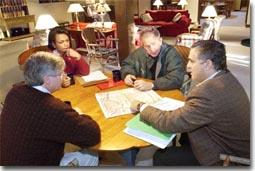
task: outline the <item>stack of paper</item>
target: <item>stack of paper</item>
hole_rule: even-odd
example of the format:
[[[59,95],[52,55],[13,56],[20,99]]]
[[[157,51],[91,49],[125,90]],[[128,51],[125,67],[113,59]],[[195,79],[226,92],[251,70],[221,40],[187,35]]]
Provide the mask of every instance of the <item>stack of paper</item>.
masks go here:
[[[95,81],[104,80],[108,78],[108,77],[103,74],[102,71],[97,70],[99,71],[90,72],[90,74],[86,76],[82,76],[82,77],[86,83],[87,82]]]
[[[126,123],[127,128],[123,130],[125,131],[124,132],[130,135],[143,140],[163,149],[171,142],[176,135],[176,134],[165,133],[161,132],[155,128],[141,121],[140,120],[140,114],[138,114]],[[163,98],[163,100],[151,105],[162,110],[174,110],[184,105],[184,102],[173,99],[167,98]]]
[[[108,77],[101,72],[103,71],[98,71],[100,70],[96,71],[90,72],[90,74],[86,76],[77,76],[75,77],[78,82],[83,86],[87,86],[94,85],[99,83],[106,82],[108,81]]]

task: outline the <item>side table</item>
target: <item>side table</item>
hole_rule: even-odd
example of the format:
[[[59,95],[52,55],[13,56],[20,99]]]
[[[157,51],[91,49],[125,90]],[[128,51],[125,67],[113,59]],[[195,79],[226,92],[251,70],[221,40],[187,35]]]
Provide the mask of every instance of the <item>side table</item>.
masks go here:
[[[190,33],[193,33],[191,32],[195,33],[200,32],[201,28],[201,25],[195,25],[190,28]]]

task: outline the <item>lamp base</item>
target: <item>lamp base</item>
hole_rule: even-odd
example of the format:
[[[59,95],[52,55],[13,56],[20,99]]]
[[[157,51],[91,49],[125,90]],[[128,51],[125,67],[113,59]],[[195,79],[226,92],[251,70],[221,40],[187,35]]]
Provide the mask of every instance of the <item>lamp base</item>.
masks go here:
[[[79,23],[77,23],[76,29],[79,30],[81,29],[79,25]]]
[[[105,31],[106,30],[104,26],[104,22],[102,22],[102,29],[100,30]]]

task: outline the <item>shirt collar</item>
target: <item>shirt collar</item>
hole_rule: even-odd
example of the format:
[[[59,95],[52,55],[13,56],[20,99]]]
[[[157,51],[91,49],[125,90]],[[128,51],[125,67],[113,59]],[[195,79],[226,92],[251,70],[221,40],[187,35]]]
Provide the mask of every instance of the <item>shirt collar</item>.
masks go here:
[[[218,71],[214,73],[206,79],[200,83],[195,86],[200,86],[201,85],[207,81],[213,78],[220,72],[222,71],[220,70],[218,70]]]
[[[49,90],[48,90],[42,86],[41,85],[39,86],[31,86],[34,88],[44,93],[46,93],[51,94]]]

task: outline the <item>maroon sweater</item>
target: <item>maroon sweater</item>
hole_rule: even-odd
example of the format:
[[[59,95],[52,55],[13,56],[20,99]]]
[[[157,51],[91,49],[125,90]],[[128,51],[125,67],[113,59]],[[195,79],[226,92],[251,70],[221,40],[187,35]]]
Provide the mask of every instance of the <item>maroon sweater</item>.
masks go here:
[[[80,146],[82,148],[96,145],[100,140],[100,129],[97,123],[88,115],[80,115],[68,105],[51,95],[46,93],[41,92],[33,88],[26,85],[13,87],[6,97],[3,110],[0,116],[0,165],[5,166],[49,166],[58,165],[63,155],[64,150],[64,146],[66,142]]]

